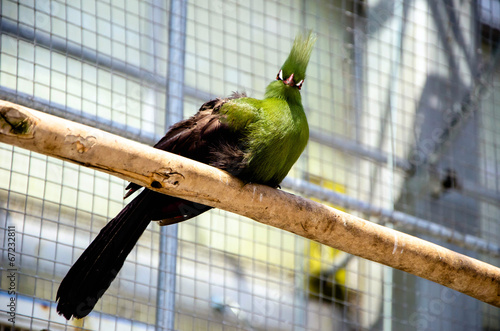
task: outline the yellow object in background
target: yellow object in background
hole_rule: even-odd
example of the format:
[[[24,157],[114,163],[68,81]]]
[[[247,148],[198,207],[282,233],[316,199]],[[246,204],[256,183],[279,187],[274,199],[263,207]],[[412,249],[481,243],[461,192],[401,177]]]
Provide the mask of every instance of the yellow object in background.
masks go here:
[[[327,302],[339,304],[343,304],[346,298],[346,271],[344,267],[336,267],[335,260],[339,257],[342,252],[331,247],[323,245],[313,241],[309,241],[309,245],[307,245],[305,255],[310,257],[307,264],[308,272],[307,283],[310,297],[315,298],[323,302]],[[310,182],[328,189],[341,193],[345,193],[345,188],[343,185],[330,181],[317,178],[310,178]],[[342,209],[325,202],[317,199],[312,199],[325,204],[330,205],[342,211]]]

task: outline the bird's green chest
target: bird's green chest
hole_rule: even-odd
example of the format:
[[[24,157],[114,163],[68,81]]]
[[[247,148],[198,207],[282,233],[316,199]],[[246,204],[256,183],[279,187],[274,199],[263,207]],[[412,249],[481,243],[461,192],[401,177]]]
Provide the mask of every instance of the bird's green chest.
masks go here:
[[[241,143],[244,149],[245,161],[244,173],[239,177],[251,182],[265,184],[271,186],[276,186],[283,180],[306,146],[309,134],[307,120],[301,104],[288,102],[280,98],[268,98],[261,100],[247,98],[229,101],[223,108],[224,120],[233,130],[243,133]]]
[[[264,183],[268,185],[275,186],[279,184],[285,177],[304,149],[307,143],[309,132],[306,118],[301,106],[295,109],[285,104],[277,104],[274,109],[268,110],[268,114],[263,114],[252,130],[250,130],[248,148],[249,154],[248,163],[255,179],[252,181]]]

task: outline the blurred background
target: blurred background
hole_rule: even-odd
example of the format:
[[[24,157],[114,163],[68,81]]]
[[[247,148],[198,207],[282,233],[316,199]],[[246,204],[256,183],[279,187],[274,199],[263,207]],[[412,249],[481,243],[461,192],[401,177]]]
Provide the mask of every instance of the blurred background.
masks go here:
[[[301,94],[312,134],[307,148],[282,185],[282,189],[336,207],[369,220],[417,236],[498,266],[500,259],[500,0],[413,0],[401,1],[347,0],[242,1],[232,0],[197,1],[177,0],[22,1],[0,0],[0,98],[112,132],[153,146],[172,123],[194,114],[205,101],[237,91],[262,99],[266,85],[273,80],[286,57],[297,32],[312,28],[319,35]],[[130,255],[121,272],[88,319],[67,322],[55,312],[55,295],[61,279],[105,223],[122,209],[125,182],[109,175],[0,143],[0,330],[13,330],[6,313],[9,297],[7,239],[9,226],[16,231],[17,299],[16,330],[161,330],[437,330],[500,330],[500,309],[417,277],[353,256],[219,209],[175,226],[161,228],[153,222]]]

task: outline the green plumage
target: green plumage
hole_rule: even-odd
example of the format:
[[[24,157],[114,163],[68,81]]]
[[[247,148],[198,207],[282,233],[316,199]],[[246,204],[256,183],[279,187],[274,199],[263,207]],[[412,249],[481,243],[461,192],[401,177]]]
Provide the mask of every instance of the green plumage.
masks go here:
[[[316,41],[316,37],[311,31],[306,35],[299,34],[296,38],[293,45],[289,55],[285,62],[281,68],[283,71],[284,77],[287,77],[293,73],[295,83],[297,83],[301,80],[305,79],[306,75],[306,70],[314,45]]]
[[[252,182],[261,183],[275,187],[283,180],[306,146],[309,135],[309,130],[306,116],[301,101],[300,88],[285,84],[284,80],[293,74],[293,82],[296,84],[305,78],[305,73],[316,38],[313,34],[309,33],[306,37],[300,34],[295,39],[291,52],[282,67],[283,75],[283,80],[278,79],[270,83],[266,89],[265,98],[261,100],[250,98],[240,98],[228,101],[222,106],[221,113],[225,114],[229,125],[234,131],[245,130],[243,142],[246,151],[245,160],[247,171],[251,173],[248,177]]]

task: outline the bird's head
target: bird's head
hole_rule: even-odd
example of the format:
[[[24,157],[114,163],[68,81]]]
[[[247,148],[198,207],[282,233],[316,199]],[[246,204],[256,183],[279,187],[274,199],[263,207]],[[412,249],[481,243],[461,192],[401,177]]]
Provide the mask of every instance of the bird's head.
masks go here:
[[[296,88],[300,90],[304,82],[306,70],[314,44],[316,40],[316,36],[310,31],[307,35],[298,34],[295,39],[291,50],[288,57],[277,74],[277,80],[288,86]]]
[[[296,37],[288,57],[277,74],[276,81],[269,84],[266,90],[266,97],[285,98],[289,100],[296,100],[300,101],[300,94],[299,92],[304,82],[306,70],[316,38],[316,36],[310,31],[305,35],[299,33]]]

